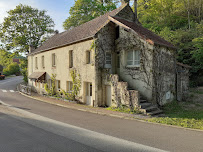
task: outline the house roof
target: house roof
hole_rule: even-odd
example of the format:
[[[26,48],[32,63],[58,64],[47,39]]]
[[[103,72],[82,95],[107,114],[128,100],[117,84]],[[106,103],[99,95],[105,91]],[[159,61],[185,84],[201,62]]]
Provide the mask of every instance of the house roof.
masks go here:
[[[127,6],[128,6],[127,2],[126,4],[114,10],[96,18],[90,21],[79,26],[64,32],[57,34],[56,34],[49,39],[41,46],[33,51],[32,53],[36,53],[42,51],[50,50],[51,49],[60,47],[64,46],[80,41],[90,38],[94,37],[97,32],[107,23],[108,23],[108,16],[114,16]]]
[[[90,21],[79,26],[64,32],[57,34],[56,34],[49,39],[45,42],[39,47],[31,52],[31,54],[49,50],[69,45],[78,42],[89,39],[94,37],[97,32],[104,26],[111,21],[124,25],[126,27],[131,29],[151,44],[157,44],[172,48],[176,48],[173,45],[157,35],[145,28],[140,25],[136,24],[135,22],[131,22],[117,17],[115,17],[118,13],[126,7],[129,6],[127,2],[126,4],[114,10],[96,18]]]
[[[155,34],[149,30],[138,24],[134,22],[132,22],[116,17],[109,16],[109,20],[110,20],[115,23],[124,27],[125,28],[133,30],[135,32],[140,36],[151,44],[153,45],[156,44],[164,46],[175,49],[176,47],[172,44],[165,40],[159,36]]]

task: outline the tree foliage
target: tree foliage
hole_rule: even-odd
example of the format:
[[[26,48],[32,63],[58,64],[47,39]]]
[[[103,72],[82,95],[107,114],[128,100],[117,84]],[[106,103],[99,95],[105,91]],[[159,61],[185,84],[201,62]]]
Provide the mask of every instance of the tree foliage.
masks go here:
[[[116,7],[116,3],[119,1],[111,0],[76,0],[74,6],[72,7],[71,8],[69,12],[70,16],[66,19],[63,25],[64,29],[67,30],[80,25],[91,20],[108,12],[115,9]]]
[[[2,67],[7,67],[8,65],[12,63],[12,54],[11,54],[3,49],[1,47],[0,50],[0,65],[4,66]]]
[[[37,47],[45,40],[48,35],[49,34],[53,32],[54,23],[52,19],[47,15],[45,10],[40,10],[33,8],[29,6],[20,4],[13,10],[8,11],[8,17],[4,17],[4,21],[0,26],[0,39],[4,44],[8,50],[14,50],[17,52],[22,52],[27,53],[29,49],[29,45],[31,45],[36,48]]]
[[[191,78],[195,81],[196,77],[203,76],[203,61],[202,57],[203,51],[202,45],[203,45],[203,2],[202,0],[138,0],[138,14],[139,20],[143,26],[151,30],[165,39],[169,41],[173,44],[178,47],[178,61],[192,66],[191,72],[192,72]]]

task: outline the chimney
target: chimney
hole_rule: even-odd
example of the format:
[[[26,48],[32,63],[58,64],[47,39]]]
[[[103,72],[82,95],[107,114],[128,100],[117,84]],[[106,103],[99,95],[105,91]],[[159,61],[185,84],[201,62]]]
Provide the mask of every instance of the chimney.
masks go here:
[[[35,48],[31,45],[29,47],[29,54],[33,52],[31,51],[34,51]]]
[[[55,36],[57,34],[59,34],[59,32],[60,31],[56,30],[54,32]]]
[[[123,5],[127,3],[129,3],[130,0],[121,0],[121,4]]]
[[[135,20],[136,24],[138,22],[138,18],[137,9],[137,0],[134,0],[134,8]]]

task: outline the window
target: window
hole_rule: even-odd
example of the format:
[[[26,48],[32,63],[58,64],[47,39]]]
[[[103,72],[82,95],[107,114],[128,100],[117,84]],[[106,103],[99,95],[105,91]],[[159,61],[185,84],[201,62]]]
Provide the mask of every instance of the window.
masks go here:
[[[48,87],[51,88],[52,86],[52,80],[50,78],[48,81]]]
[[[91,52],[90,51],[86,51],[86,64],[90,64],[91,62]]]
[[[105,61],[107,65],[111,65],[111,53],[110,52],[106,52],[106,57]]]
[[[72,68],[73,66],[73,51],[71,51],[73,50],[69,51],[69,68]]]
[[[128,51],[127,56],[127,66],[130,67],[139,67],[140,65],[140,51],[138,50],[134,50],[132,51]]]
[[[55,81],[57,82],[57,90],[60,90],[61,87],[60,80]]]
[[[35,68],[38,69],[38,60],[36,56],[35,59]]]
[[[72,92],[73,84],[71,81],[67,81],[67,92]]]
[[[42,58],[42,68],[45,68],[44,57],[43,55]]]
[[[52,67],[55,67],[56,65],[56,56],[54,52],[52,55]]]
[[[44,83],[42,81],[41,85],[43,89],[44,87]]]
[[[120,35],[120,30],[118,25],[115,30],[116,30],[116,39],[118,39]]]

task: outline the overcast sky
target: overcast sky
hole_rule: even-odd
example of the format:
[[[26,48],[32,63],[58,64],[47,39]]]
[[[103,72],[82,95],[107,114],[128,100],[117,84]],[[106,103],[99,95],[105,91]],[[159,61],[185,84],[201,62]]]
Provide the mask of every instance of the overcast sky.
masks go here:
[[[7,10],[8,11],[15,8],[15,7],[21,3],[21,4],[25,4],[30,6],[34,8],[38,8],[40,10],[47,10],[47,14],[51,16],[55,23],[55,29],[59,30],[60,32],[64,31],[63,28],[63,23],[65,20],[69,15],[69,10],[74,4],[74,0],[0,0],[0,23],[2,23],[5,16],[6,18],[7,14]]]

